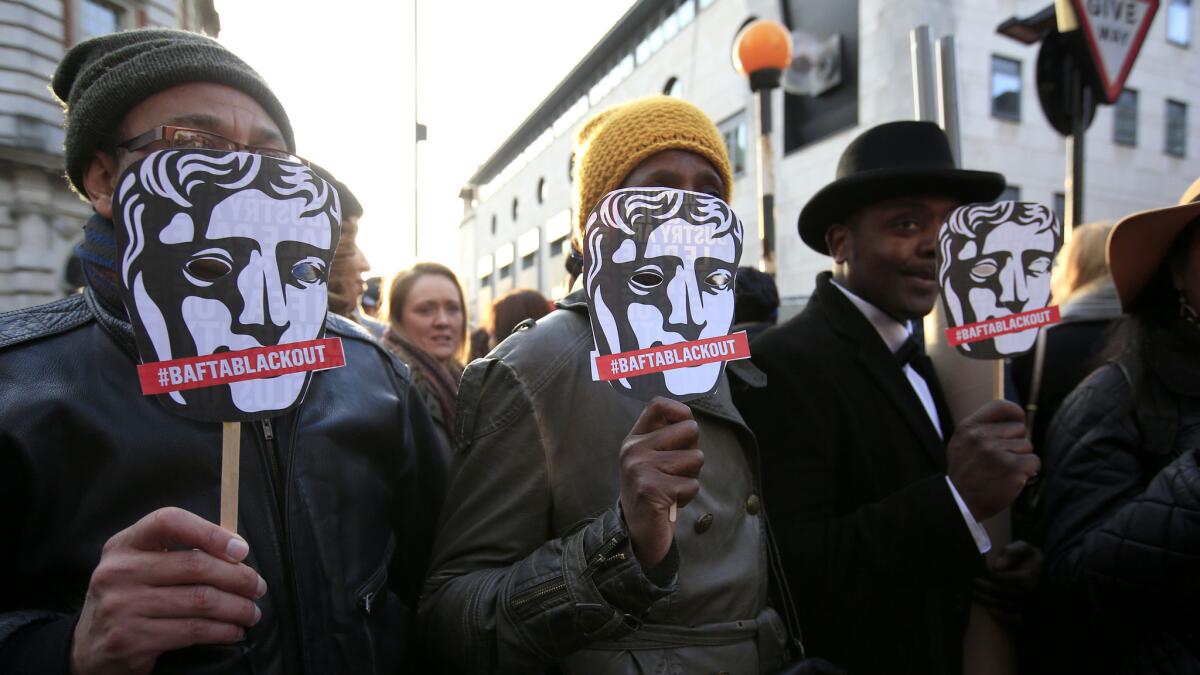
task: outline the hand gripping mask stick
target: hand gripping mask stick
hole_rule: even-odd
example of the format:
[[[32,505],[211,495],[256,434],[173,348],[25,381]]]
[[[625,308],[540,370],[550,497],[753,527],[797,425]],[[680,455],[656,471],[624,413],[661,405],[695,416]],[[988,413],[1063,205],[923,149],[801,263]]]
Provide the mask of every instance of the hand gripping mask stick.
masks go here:
[[[717,197],[682,190],[633,188],[614,191],[602,198],[587,220],[584,245],[584,277],[596,350],[593,356],[593,377],[636,399],[647,400],[660,395],[684,401],[706,395],[717,389],[726,361],[750,356],[745,333],[728,334],[734,318],[734,284],[743,244],[743,225],[727,204]]]

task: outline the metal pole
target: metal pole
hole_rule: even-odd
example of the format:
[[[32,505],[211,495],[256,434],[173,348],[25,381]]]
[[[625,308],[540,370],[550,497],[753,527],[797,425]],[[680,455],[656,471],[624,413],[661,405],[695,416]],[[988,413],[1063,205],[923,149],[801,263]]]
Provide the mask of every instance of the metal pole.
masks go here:
[[[771,139],[772,129],[771,100],[771,88],[765,87],[758,90],[756,98],[758,110],[758,145],[757,160],[759,208],[759,233],[762,249],[761,254],[760,269],[774,277],[776,273],[775,246],[774,170]]]
[[[910,46],[912,59],[915,115],[918,120],[933,121],[937,119],[937,95],[934,89],[934,64],[931,31],[927,25],[921,25],[910,31]]]
[[[418,0],[413,0],[413,37],[412,41],[413,55],[413,136],[414,141],[413,156],[413,226],[414,262],[419,261],[419,201],[420,187],[418,177],[418,164],[419,144],[418,127],[419,123],[418,112],[418,38],[419,34],[418,13]]]
[[[1065,193],[1066,228],[1070,231],[1083,222],[1086,114],[1089,105],[1090,91],[1084,81],[1084,77],[1076,60],[1072,59],[1068,63],[1072,117],[1072,134],[1067,140],[1068,146]]]
[[[962,167],[962,157],[959,110],[958,109],[955,45],[954,36],[945,36],[938,39],[936,45],[936,70],[938,77],[938,120],[948,138],[956,167]]]

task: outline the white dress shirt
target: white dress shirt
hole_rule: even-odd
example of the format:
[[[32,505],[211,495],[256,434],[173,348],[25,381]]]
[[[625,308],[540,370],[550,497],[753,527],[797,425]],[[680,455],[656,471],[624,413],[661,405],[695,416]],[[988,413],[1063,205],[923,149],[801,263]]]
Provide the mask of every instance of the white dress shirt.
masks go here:
[[[874,327],[890,351],[895,354],[911,335],[910,324],[900,322],[831,279],[833,286],[843,293]],[[942,437],[939,415],[929,385],[909,364],[905,364],[902,371],[919,399],[936,432]],[[976,521],[947,474],[946,480],[955,501],[970,531],[976,545],[981,554],[990,551],[991,541],[985,529]]]

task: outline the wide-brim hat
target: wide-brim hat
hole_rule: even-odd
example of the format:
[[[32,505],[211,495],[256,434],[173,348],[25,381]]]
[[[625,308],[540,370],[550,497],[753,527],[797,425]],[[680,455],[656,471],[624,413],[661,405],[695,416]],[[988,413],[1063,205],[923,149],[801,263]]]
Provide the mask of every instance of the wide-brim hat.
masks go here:
[[[993,201],[1005,190],[1005,176],[994,172],[957,169],[948,139],[940,127],[929,121],[899,121],[880,125],[863,132],[849,144],[839,160],[835,181],[822,188],[802,209],[798,223],[801,239],[812,249],[825,255],[830,255],[824,238],[827,230],[864,206],[886,199],[908,195],[945,195],[967,203]]]
[[[1123,311],[1129,312],[1136,303],[1145,288],[1163,264],[1173,244],[1188,224],[1200,218],[1200,179],[1196,179],[1185,192],[1176,206],[1147,210],[1125,217],[1114,226],[1108,238],[1107,251],[1110,270]]]

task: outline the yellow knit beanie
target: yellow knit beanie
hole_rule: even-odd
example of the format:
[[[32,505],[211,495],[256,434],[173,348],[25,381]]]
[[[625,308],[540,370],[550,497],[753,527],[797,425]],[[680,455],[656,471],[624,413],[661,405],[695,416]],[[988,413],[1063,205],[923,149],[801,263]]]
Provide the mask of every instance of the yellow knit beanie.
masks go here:
[[[574,239],[578,247],[588,215],[603,196],[618,188],[631,171],[647,158],[664,150],[678,149],[693,152],[708,160],[719,173],[723,184],[722,198],[729,202],[732,190],[732,172],[725,144],[716,126],[699,108],[681,99],[659,95],[634,100],[608,108],[594,116],[581,127],[576,138],[574,167],[575,179],[574,203],[576,220]]]

